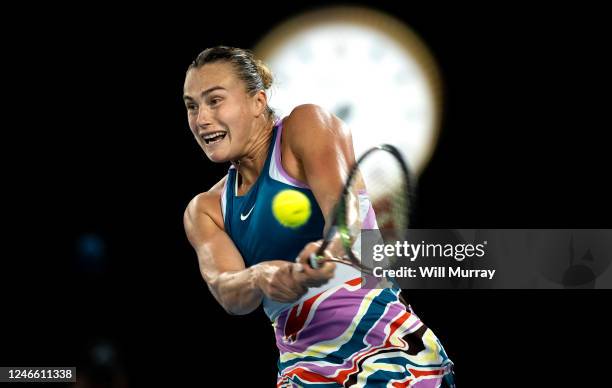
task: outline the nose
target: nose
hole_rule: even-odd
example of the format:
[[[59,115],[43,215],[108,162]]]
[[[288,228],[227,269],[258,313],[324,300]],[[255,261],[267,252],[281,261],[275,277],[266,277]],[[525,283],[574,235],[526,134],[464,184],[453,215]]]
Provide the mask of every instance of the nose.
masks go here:
[[[209,126],[212,123],[211,118],[210,110],[205,107],[201,107],[198,111],[198,114],[196,120],[196,125],[200,128],[205,128]]]

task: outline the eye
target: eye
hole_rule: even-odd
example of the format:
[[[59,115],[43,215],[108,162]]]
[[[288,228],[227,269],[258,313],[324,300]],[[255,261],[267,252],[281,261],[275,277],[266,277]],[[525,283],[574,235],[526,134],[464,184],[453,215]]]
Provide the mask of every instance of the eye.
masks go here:
[[[222,98],[220,97],[212,97],[209,101],[209,105],[214,106],[218,105],[222,100]]]
[[[194,111],[198,109],[198,106],[195,104],[187,104],[186,107],[187,110],[190,111]]]

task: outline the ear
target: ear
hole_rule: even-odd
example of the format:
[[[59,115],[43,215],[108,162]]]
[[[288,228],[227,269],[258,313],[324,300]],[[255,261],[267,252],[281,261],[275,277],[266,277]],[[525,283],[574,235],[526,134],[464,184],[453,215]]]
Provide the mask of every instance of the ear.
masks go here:
[[[260,90],[252,97],[253,107],[253,113],[255,117],[259,117],[260,116],[266,112],[267,102],[267,96],[265,92],[266,91]]]

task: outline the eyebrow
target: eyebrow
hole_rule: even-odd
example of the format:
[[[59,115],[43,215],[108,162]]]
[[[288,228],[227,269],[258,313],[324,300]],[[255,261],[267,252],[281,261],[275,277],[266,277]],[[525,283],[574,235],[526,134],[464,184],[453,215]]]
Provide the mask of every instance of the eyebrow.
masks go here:
[[[225,90],[227,89],[223,87],[218,85],[216,86],[214,86],[202,92],[201,95],[203,98],[214,91],[219,90]],[[193,98],[187,95],[184,95],[183,98],[185,100],[189,100],[193,101]]]

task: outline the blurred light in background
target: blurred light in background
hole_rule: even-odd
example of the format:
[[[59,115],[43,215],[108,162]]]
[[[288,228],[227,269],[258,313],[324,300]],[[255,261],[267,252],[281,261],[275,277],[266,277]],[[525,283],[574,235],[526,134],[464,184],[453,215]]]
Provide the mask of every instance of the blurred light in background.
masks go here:
[[[385,14],[364,8],[350,7],[336,7],[317,10],[289,20],[272,30],[254,49],[257,56],[270,66],[276,80],[270,94],[270,104],[281,117],[288,115],[295,106],[306,103],[315,103],[334,113],[348,124],[352,130],[356,156],[361,155],[367,148],[382,143],[392,143],[400,149],[418,174],[428,162],[437,141],[441,104],[440,76],[434,61],[424,43],[403,23]]]
[[[103,239],[100,235],[93,233],[87,233],[89,234],[84,234],[78,237],[76,242],[77,264],[78,268],[87,272],[100,272],[104,270],[106,266],[106,259],[105,255],[106,251],[106,245]]]
[[[75,388],[128,388],[128,380],[123,363],[121,353],[113,342],[106,339],[97,338],[87,347],[87,351],[77,368],[77,381],[74,385]]]
[[[96,366],[107,367],[113,366],[115,362],[116,352],[113,346],[110,342],[101,340],[98,343],[94,344],[90,350],[90,355],[92,362],[92,364]]]

